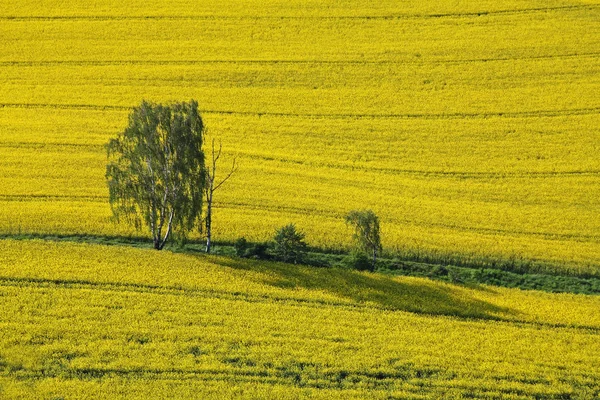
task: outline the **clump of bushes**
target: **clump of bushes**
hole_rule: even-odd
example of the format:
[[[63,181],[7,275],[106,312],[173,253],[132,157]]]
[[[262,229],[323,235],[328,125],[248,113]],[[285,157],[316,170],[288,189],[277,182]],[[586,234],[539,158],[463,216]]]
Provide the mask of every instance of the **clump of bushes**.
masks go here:
[[[235,240],[234,247],[236,256],[243,258],[247,258],[264,259],[268,258],[267,251],[268,245],[264,243],[255,243],[253,244],[249,242],[243,237]]]
[[[307,244],[304,242],[305,234],[297,230],[294,224],[289,224],[276,230],[272,245],[272,251],[276,259],[285,262],[293,262],[294,264],[301,263],[305,257],[307,249]]]
[[[342,266],[346,268],[353,269],[361,271],[374,271],[375,267],[372,262],[370,258],[366,253],[359,251],[352,251],[349,255],[343,258],[341,262]]]

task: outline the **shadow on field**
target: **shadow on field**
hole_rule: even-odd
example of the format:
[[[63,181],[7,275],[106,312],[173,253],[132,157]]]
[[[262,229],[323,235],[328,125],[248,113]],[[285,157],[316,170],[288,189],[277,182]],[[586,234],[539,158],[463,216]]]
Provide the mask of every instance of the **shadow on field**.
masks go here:
[[[371,303],[386,309],[438,315],[444,315],[471,318],[503,320],[514,314],[511,310],[474,298],[470,289],[423,279],[405,278],[395,279],[385,275],[334,268],[318,268],[270,262],[266,265],[259,261],[229,259],[218,257],[211,261],[233,269],[261,272],[255,277],[247,277],[268,285],[290,289],[299,288],[323,291],[361,303]]]

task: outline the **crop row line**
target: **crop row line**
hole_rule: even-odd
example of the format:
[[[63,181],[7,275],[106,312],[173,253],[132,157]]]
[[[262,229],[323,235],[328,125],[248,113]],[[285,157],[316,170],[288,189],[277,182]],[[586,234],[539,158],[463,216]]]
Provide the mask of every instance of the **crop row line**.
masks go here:
[[[417,225],[424,226],[428,226],[456,231],[480,233],[488,235],[496,235],[500,234],[506,236],[521,236],[530,237],[528,236],[538,237],[547,240],[558,240],[562,241],[566,240],[578,242],[585,242],[600,243],[600,235],[570,234],[546,232],[522,231],[513,231],[504,229],[480,227],[459,226],[454,224],[436,223],[428,223],[424,222]],[[402,221],[398,221],[399,223],[403,223]],[[407,223],[411,223],[409,220]]]
[[[324,306],[353,310],[382,309],[371,304],[335,302],[328,300],[282,297],[263,294],[253,294],[236,291],[230,291],[211,289],[190,288],[175,286],[165,286],[137,283],[101,282],[96,282],[85,280],[12,277],[0,276],[0,286],[10,287],[51,288],[61,288],[73,290],[96,290],[110,292],[127,292],[144,293],[156,295],[179,295],[257,303],[283,303],[294,306],[320,308]],[[595,335],[600,334],[600,327],[591,325],[558,323],[510,319],[494,316],[463,316],[422,311],[412,311],[400,310],[400,311],[435,317],[475,321],[483,320],[520,326],[533,326],[554,329],[571,329],[582,330]]]
[[[464,59],[439,59],[417,58],[394,60],[339,60],[295,59],[242,59],[238,60],[228,59],[182,60],[58,60],[14,61],[0,61],[0,67],[17,66],[21,67],[36,66],[112,66],[135,65],[148,65],[152,66],[177,65],[222,64],[306,64],[347,65],[377,65],[420,64],[457,64],[483,62],[558,59],[600,57],[600,52],[581,53],[534,55],[518,57],[514,56]]]
[[[600,243],[600,235],[568,234],[562,233],[523,231],[515,231],[493,228],[466,226],[462,226],[451,224],[429,222],[409,220],[398,220],[392,219],[387,221],[403,225],[439,228],[458,231],[479,233],[493,235],[501,234],[507,236],[529,236],[540,237],[547,240],[568,240],[580,242],[589,242]],[[307,215],[308,209],[299,207],[287,206],[271,206],[263,204],[251,204],[239,202],[221,202],[214,205],[215,208],[237,208],[249,210],[276,212],[288,214]],[[337,219],[343,219],[345,213],[332,210],[321,210],[311,209],[310,214],[317,214]]]
[[[309,371],[304,371],[305,365],[293,363],[267,368],[263,366],[250,367],[236,365],[233,361],[228,369],[203,369],[153,368],[149,367],[141,368],[137,367],[129,368],[96,368],[92,367],[74,368],[64,367],[60,370],[32,369],[21,368],[18,372],[20,378],[38,379],[50,376],[59,376],[70,379],[95,379],[116,376],[123,377],[127,379],[161,379],[185,381],[191,380],[239,382],[253,382],[267,384],[285,384],[293,386],[336,389],[368,386],[376,390],[385,389],[400,384],[403,390],[417,393],[421,393],[423,387],[417,382],[427,380],[430,384],[430,379],[434,376],[445,381],[453,380],[454,375],[436,370],[413,368],[403,368],[387,371],[335,371],[328,368],[322,372],[318,372],[318,365],[307,364]]]
[[[242,159],[270,161],[327,169],[373,172],[391,175],[401,175],[428,178],[437,178],[485,180],[524,179],[534,179],[580,177],[600,177],[600,170],[572,170],[550,171],[487,171],[425,170],[390,168],[369,165],[365,166],[341,163],[321,162],[310,160],[300,160],[281,158],[258,154],[240,153],[236,155]],[[46,143],[42,142],[0,142],[0,148],[21,149],[55,149],[60,150],[65,148],[86,149],[90,151],[103,151],[104,144],[63,143],[53,142]],[[0,198],[4,197],[9,199],[11,195],[0,195]],[[15,195],[12,197],[20,197],[29,195]],[[47,197],[45,194],[38,197]]]
[[[231,291],[203,288],[193,288],[178,286],[163,286],[150,284],[111,282],[96,282],[87,280],[69,279],[60,279],[9,277],[0,276],[0,286],[44,288],[59,288],[79,290],[97,290],[109,292],[125,292],[144,293],[158,295],[180,295],[205,298],[240,301],[255,303],[285,303],[291,305],[320,308],[324,306],[351,309],[365,309],[378,308],[371,305],[356,303],[347,303],[303,298],[283,297],[264,294],[253,294],[236,291]]]
[[[94,368],[90,367],[76,368],[64,368],[57,371],[52,371],[22,368],[16,372],[20,378],[39,379],[50,376],[56,375],[70,379],[84,379],[86,380],[117,376],[129,379],[135,378],[136,379],[145,378],[154,380],[161,379],[184,381],[190,380],[215,381],[248,382],[257,382],[269,384],[283,383],[287,381],[286,379],[268,375],[267,371],[261,370],[254,371],[247,369],[237,368],[229,371],[214,369],[195,370],[144,368]]]
[[[401,388],[403,392],[409,392],[418,395],[422,394],[424,385],[446,390],[450,387],[463,390],[481,389],[481,393],[496,397],[499,393],[526,396],[531,394],[530,390],[539,389],[539,385],[551,386],[552,382],[545,378],[520,379],[510,376],[471,376],[471,384],[453,382],[457,377],[456,373],[429,368],[418,368],[404,365],[389,371],[377,370],[334,370],[330,368],[320,371],[322,365],[310,363],[292,363],[269,367],[262,366],[239,366],[234,363],[229,369],[193,369],[138,367],[129,368],[65,367],[56,370],[19,368],[16,372],[20,378],[39,379],[56,376],[69,379],[100,379],[117,376],[127,379],[175,380],[180,381],[198,380],[205,381],[257,383],[273,385],[282,384],[303,388],[332,389],[370,388],[372,390],[389,390],[395,387]],[[488,382],[521,383],[525,387],[518,389],[513,387],[491,390],[484,386]],[[581,379],[586,376],[578,374]]]
[[[201,110],[202,113],[210,114],[252,116],[262,117],[263,116],[318,119],[423,119],[427,120],[452,119],[477,119],[500,118],[533,118],[570,116],[600,114],[600,107],[581,108],[557,110],[539,110],[516,112],[509,112],[445,113],[411,113],[401,114],[397,113],[383,114],[361,113],[294,113],[288,112],[216,110]],[[0,108],[51,109],[82,110],[119,111],[127,111],[132,109],[128,106],[77,104],[40,103],[0,103]]]
[[[503,171],[499,172],[489,171],[453,171],[431,170],[402,169],[388,168],[368,165],[364,166],[338,163],[334,164],[330,162],[322,163],[315,161],[309,161],[280,158],[276,158],[266,155],[247,153],[238,154],[239,157],[266,161],[271,161],[301,165],[307,165],[311,167],[318,167],[331,169],[350,170],[354,171],[358,170],[362,170],[370,172],[385,173],[392,175],[409,175],[425,177],[444,177],[462,179],[519,179],[563,177],[580,176],[595,176],[600,175],[600,170],[576,170],[554,171]]]
[[[373,166],[364,167],[359,165],[324,163],[316,161],[310,161],[280,158],[258,154],[241,153],[236,155],[240,158],[253,160],[272,161],[321,168],[358,171],[363,170],[370,172],[385,173],[391,175],[406,175],[410,176],[461,179],[520,179],[595,176],[600,176],[600,170],[574,170],[550,171],[455,171],[402,169]],[[47,143],[41,142],[0,142],[0,148],[27,149],[45,149],[50,148],[55,149],[72,148],[98,151],[103,149],[103,144],[66,143],[52,142]],[[11,195],[0,195],[9,199]],[[13,197],[22,197],[26,195],[16,195]],[[49,197],[43,194],[38,197]]]
[[[102,202],[106,202],[108,198],[105,196],[79,195],[48,194],[0,194],[0,201],[17,201],[17,202],[33,200],[56,201],[67,201],[74,200],[79,201]]]
[[[466,232],[494,236],[499,235],[518,237],[537,237],[546,240],[552,240],[580,242],[600,243],[600,236],[594,235],[547,232],[522,231],[476,226],[463,226],[451,224],[422,221],[389,219],[385,222],[406,226],[446,229],[452,231]],[[305,216],[310,211],[310,215],[318,215],[328,218],[341,220],[344,216],[344,212],[328,209],[309,209],[300,207],[262,204],[254,204],[238,202],[218,202],[214,204],[214,209],[237,209],[251,211],[290,214]],[[106,202],[107,198],[103,196],[79,195],[37,194],[0,194],[0,201],[9,202],[27,202],[36,201],[67,202],[71,201],[82,202]]]
[[[39,103],[0,103],[0,108],[10,108],[33,109],[53,109],[76,110],[89,110],[112,111],[129,111],[132,107],[125,106],[105,105],[74,104],[61,104]]]
[[[91,144],[79,143],[57,142],[50,142],[46,143],[42,142],[0,142],[0,148],[29,149],[35,149],[56,148],[60,149],[71,148],[76,149],[99,150],[104,147],[104,144]]]
[[[390,220],[390,222],[404,225],[439,228],[457,231],[495,235],[501,234],[507,236],[531,236],[538,237],[548,240],[567,240],[579,242],[590,242],[595,243],[600,242],[600,236],[594,235],[525,231],[515,231],[503,229],[481,227],[453,225],[449,224],[406,220]],[[0,194],[0,201],[15,202],[42,201],[53,201],[51,202],[64,201],[104,202],[108,199],[104,196],[78,195],[38,194]],[[214,209],[239,209],[257,211],[302,215],[306,215],[309,210],[305,208],[289,206],[258,204],[253,204],[237,202],[219,202],[214,204]],[[321,210],[311,209],[309,213],[319,215],[335,219],[339,219],[343,218],[344,213],[333,210]]]
[[[191,20],[290,20],[358,20],[362,19],[369,20],[399,20],[455,18],[490,16],[505,16],[526,14],[586,10],[598,9],[597,5],[573,5],[550,7],[494,10],[488,10],[465,12],[432,13],[373,15],[248,15],[244,16],[222,15],[105,15],[56,15],[52,16],[36,15],[27,16],[11,15],[0,16],[0,20],[15,21],[69,21],[73,20],[92,21],[113,21],[132,20],[136,21],[159,20],[170,20],[174,21]]]

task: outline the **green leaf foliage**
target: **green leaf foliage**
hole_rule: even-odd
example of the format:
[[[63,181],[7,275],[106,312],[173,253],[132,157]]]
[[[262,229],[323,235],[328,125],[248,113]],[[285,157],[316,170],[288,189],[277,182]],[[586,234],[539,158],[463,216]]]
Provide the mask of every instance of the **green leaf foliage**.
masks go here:
[[[367,254],[372,255],[373,261],[373,266],[375,266],[377,254],[382,250],[380,231],[379,219],[375,213],[371,210],[353,210],[347,214],[345,219],[346,223],[354,228],[354,232],[353,237],[355,241],[357,248]]]
[[[181,239],[200,221],[205,181],[204,154],[202,148],[204,125],[198,110],[198,102],[193,101],[167,105],[157,104],[144,101],[130,113],[128,127],[108,143],[107,148],[108,161],[106,171],[110,202],[114,217],[118,220],[124,220],[135,225],[139,229],[146,226],[152,234],[155,248],[162,249],[170,235]]]
[[[361,271],[374,271],[374,266],[369,258],[364,251],[353,251],[347,256],[342,259],[342,265],[347,268],[351,269],[355,269]]]
[[[302,261],[307,249],[307,245],[304,241],[305,235],[297,230],[294,224],[289,224],[278,229],[277,230],[274,237],[273,252],[276,258],[285,262],[301,263]]]

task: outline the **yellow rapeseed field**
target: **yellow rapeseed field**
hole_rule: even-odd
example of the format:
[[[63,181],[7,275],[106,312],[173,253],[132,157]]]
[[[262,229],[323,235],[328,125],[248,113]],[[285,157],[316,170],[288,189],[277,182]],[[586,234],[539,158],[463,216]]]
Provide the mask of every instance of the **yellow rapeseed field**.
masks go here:
[[[300,399],[463,399],[600,399],[600,297],[476,286],[460,286],[423,279],[133,248],[22,239],[25,235],[140,236],[147,234],[112,222],[105,179],[106,143],[126,126],[129,111],[144,99],[161,103],[197,99],[210,136],[223,141],[222,172],[235,157],[240,169],[217,193],[213,227],[215,240],[268,240],[277,227],[294,222],[311,245],[339,249],[350,245],[351,230],[343,224],[346,212],[371,207],[381,219],[383,246],[396,254],[485,264],[491,260],[526,261],[534,267],[600,276],[600,0],[285,1],[23,0],[0,2],[0,238],[0,347],[0,399]]]
[[[381,217],[384,246],[391,250],[458,258],[496,257],[539,261],[576,271],[598,274],[600,270],[600,9],[598,1],[551,0],[451,1],[259,1],[77,1],[30,0],[0,3],[0,209],[0,233],[136,235],[129,227],[112,225],[104,177],[105,143],[125,127],[128,111],[144,99],[160,102],[198,99],[211,134],[222,139],[227,163],[236,156],[241,169],[218,195],[214,226],[215,240],[233,240],[242,236],[258,241],[268,238],[276,227],[292,222],[307,233],[309,243],[329,247],[347,246],[350,236],[343,223],[343,215],[354,208],[371,208]]]
[[[3,240],[0,266],[0,399],[146,399],[150,398],[189,399],[225,398],[292,399],[307,397],[330,399],[370,398],[375,399],[503,398],[510,399],[547,398],[595,399],[600,393],[599,296],[556,294],[487,287],[468,288],[416,278],[391,278],[376,274],[164,252],[115,246]]]

